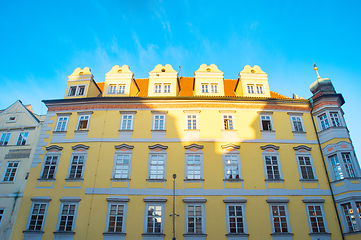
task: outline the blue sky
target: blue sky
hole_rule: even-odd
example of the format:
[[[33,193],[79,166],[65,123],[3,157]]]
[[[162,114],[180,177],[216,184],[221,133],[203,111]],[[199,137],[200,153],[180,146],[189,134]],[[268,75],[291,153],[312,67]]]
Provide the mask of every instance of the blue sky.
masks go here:
[[[359,94],[361,87],[361,32],[360,1],[197,1],[147,1],[143,0],[123,1],[92,0],[88,1],[20,1],[2,1],[0,9],[0,86],[1,92],[0,109],[3,109],[19,99],[25,104],[31,103],[36,113],[45,114],[47,109],[40,100],[63,98],[68,77],[76,67],[90,67],[96,81],[103,82],[105,75],[114,65],[128,64],[137,78],[147,78],[149,72],[158,64],[171,64],[176,70],[181,63],[181,76],[192,76],[202,63],[215,64],[224,72],[225,78],[236,79],[244,65],[259,65],[268,75],[271,90],[290,97],[294,93],[305,98],[310,98],[309,85],[317,79],[313,67],[313,60],[318,65],[320,75],[331,79],[337,91],[343,94],[346,103],[343,108],[348,126],[357,152],[361,154],[361,129],[358,124],[361,116],[358,110]]]

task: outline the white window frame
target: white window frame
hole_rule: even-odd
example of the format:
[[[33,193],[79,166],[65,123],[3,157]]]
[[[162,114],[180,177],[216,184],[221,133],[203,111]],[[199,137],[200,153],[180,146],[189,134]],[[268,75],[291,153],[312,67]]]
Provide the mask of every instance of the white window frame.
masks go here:
[[[223,130],[235,130],[235,119],[234,114],[230,113],[222,113]],[[231,120],[231,124],[229,123]],[[230,117],[232,118],[229,118]]]
[[[19,169],[20,163],[20,161],[8,161],[7,164],[7,166],[4,173],[2,180],[2,182],[15,182],[16,177]],[[13,177],[11,181],[10,179],[11,177],[11,173],[12,173],[15,168],[15,172]],[[10,172],[8,177],[5,181],[5,178],[6,176],[9,168]],[[15,166],[8,166],[11,164],[18,164],[14,167]]]
[[[129,198],[128,197],[118,196],[107,197],[108,204],[106,220],[105,229],[105,234],[107,233],[111,233],[113,237],[114,234],[125,235],[126,224],[127,208],[127,203],[129,202]],[[122,205],[123,207],[122,222],[121,231],[117,231],[116,227],[117,219],[114,225],[115,226],[114,231],[110,231],[109,226],[111,215],[111,207],[114,206],[119,206]],[[119,216],[118,212],[115,216]]]
[[[226,237],[228,234],[232,236],[237,235],[246,235],[247,233],[246,211],[245,208],[246,199],[242,197],[227,197],[222,201],[224,201],[226,210],[226,216],[227,232]],[[237,224],[235,224],[236,226],[236,232],[231,232],[231,223],[230,219],[234,217],[234,218],[238,217],[237,212],[236,214],[237,207],[241,207],[241,215],[243,227],[243,231],[238,231]],[[233,207],[231,206],[235,207],[235,215],[231,217],[229,207]]]
[[[172,83],[168,82],[164,83],[161,83],[157,82],[153,84],[153,93],[156,94],[162,94],[160,93],[167,94],[171,94],[172,92]],[[165,86],[170,86],[168,87]],[[156,87],[157,86],[159,87]],[[168,90],[170,91],[167,91]]]
[[[56,175],[58,166],[60,160],[61,152],[59,151],[55,151],[53,150],[52,152],[48,152],[44,157],[44,158],[41,171],[40,174],[39,179],[44,180],[54,180],[56,179]],[[46,164],[48,157],[51,157],[51,162],[55,156],[56,158],[57,156],[57,160],[55,166],[54,165],[53,163],[49,164]],[[53,176],[52,178],[49,178],[49,173],[52,166],[54,166],[55,167],[54,171]],[[44,173],[46,165],[47,166],[49,165],[49,169],[47,175],[48,176],[44,178]]]
[[[0,141],[0,146],[7,146],[9,143],[11,135],[11,133],[7,132],[6,133],[2,133]]]
[[[58,219],[56,227],[56,232],[55,230],[54,234],[75,232],[75,227],[77,215],[78,207],[80,200],[80,198],[76,197],[62,197],[60,200],[61,202],[59,210]],[[71,228],[70,232],[69,229],[67,232],[66,227],[64,230],[60,230],[60,226],[62,219],[63,214],[62,213],[65,205],[71,206],[69,205],[75,205],[74,214],[72,215],[73,217]],[[69,215],[64,215],[67,216]],[[66,223],[68,222],[67,220]]]
[[[17,116],[12,115],[14,116],[9,116],[7,121],[5,122],[10,123],[16,122]],[[11,119],[12,118],[14,119]]]
[[[121,95],[125,95],[126,94],[127,84],[125,83],[120,83],[118,84],[114,83],[110,83],[107,88],[108,92],[107,94]],[[115,86],[115,87],[114,91],[111,91],[111,86]],[[121,89],[121,86],[123,88]],[[120,91],[122,90],[123,90],[124,91]]]
[[[220,93],[220,90],[219,83],[215,82],[204,82],[200,83],[201,94],[207,94],[212,93],[210,94],[218,93],[216,94]]]
[[[222,155],[223,161],[223,168],[224,180],[230,181],[228,180],[242,180],[242,172],[241,165],[240,154],[238,150],[235,150],[231,152],[228,152],[227,150],[225,151],[224,151]],[[231,174],[232,176],[232,178],[227,178],[228,174],[227,173],[227,165],[236,166],[238,169],[238,179],[237,176],[233,178],[233,174]],[[229,156],[234,158],[235,157],[237,162],[236,164],[232,163],[231,164],[227,164],[227,157]],[[233,167],[232,169],[232,173],[233,173]]]
[[[262,146],[261,149],[265,151],[262,152],[262,155],[264,166],[265,180],[268,181],[283,181],[283,176],[282,172],[280,156],[277,150],[280,148],[273,145],[265,145],[267,146]],[[271,162],[271,164],[268,164],[267,165],[266,158],[271,157],[271,161],[273,161],[272,157],[276,157],[277,162],[278,172],[279,178],[269,178],[267,167],[268,165],[271,167],[272,167],[272,175],[275,176],[274,168],[273,166],[277,166]]]
[[[184,197],[183,201],[185,204],[185,231],[184,229],[185,234],[183,235],[187,236],[188,235],[201,234],[205,235],[206,231],[205,226],[205,202],[207,201],[206,199],[201,197],[199,198],[195,198],[189,197],[185,198]],[[188,208],[191,207],[200,207],[201,211],[201,215],[199,215],[201,218],[201,232],[199,233],[196,232],[196,225],[195,223],[193,232],[189,231],[190,230],[188,227],[189,222],[188,219]]]
[[[299,172],[300,180],[303,181],[317,181],[317,178],[315,169],[312,156],[310,152],[302,146],[298,147],[300,148],[293,148],[298,151],[296,151],[295,156]],[[306,164],[301,166],[304,166],[307,168],[311,168],[312,172],[313,178],[304,178],[302,171],[302,167],[301,168],[299,157],[304,157],[302,158],[308,157],[309,159],[310,164],[308,165]],[[309,173],[305,174],[308,175],[308,174]]]
[[[81,96],[85,96],[86,90],[86,86],[88,85],[70,85],[68,89],[68,93],[67,95],[68,97]],[[75,94],[73,95],[70,94],[71,92],[72,87],[75,87]],[[84,88],[83,94],[79,94],[81,87],[85,87]]]
[[[0,208],[0,227],[1,225],[1,224],[3,220],[5,213],[5,208]]]
[[[361,218],[358,211],[357,204],[359,204],[361,210],[361,200],[358,196],[356,199],[348,199],[347,201],[339,202],[338,205],[340,211],[341,219],[344,231],[344,232],[349,233],[359,232],[361,228]],[[350,217],[353,215],[354,218],[353,221],[356,224],[352,224],[352,226],[349,225],[347,220],[347,216],[342,206],[347,204],[351,205],[349,206],[351,207],[347,209],[351,210],[348,215],[352,215]],[[353,229],[351,230],[350,231],[350,226]],[[355,228],[356,226],[356,230]]]
[[[134,122],[135,114],[138,112],[134,111],[120,111],[121,117],[120,125],[119,130],[122,131],[133,131],[134,127]],[[125,119],[126,118],[128,119]]]
[[[268,197],[266,201],[268,202],[269,206],[270,220],[271,222],[272,234],[290,234],[291,232],[291,227],[288,210],[288,204],[286,204],[290,201],[286,198],[282,197],[278,198],[276,197]],[[280,228],[281,232],[276,232],[275,225],[275,223],[273,215],[273,211],[272,207],[274,206],[278,208],[277,209],[278,211],[280,206],[284,207],[285,215],[287,227],[287,231],[283,231],[282,226],[280,221]]]
[[[32,203],[28,217],[27,223],[26,226],[26,231],[33,231],[31,232],[37,231],[41,232],[44,230],[44,226],[46,219],[48,208],[49,203],[51,199],[49,198],[51,197],[34,197],[30,200],[32,200]],[[36,223],[38,223],[38,218],[39,216],[43,216],[42,222],[39,229],[30,229],[30,225],[33,219],[33,216],[36,216]],[[34,213],[35,207],[36,204],[45,205],[44,213],[42,215],[40,212],[36,213],[38,214]],[[35,228],[36,228],[37,224],[35,224]]]
[[[185,179],[187,180],[198,181],[202,181],[203,179],[203,152],[200,150],[194,151],[194,152],[187,150],[185,154]],[[197,166],[199,165],[200,167],[200,178],[190,178],[189,179],[190,175],[188,175],[188,170],[191,170],[190,166]],[[188,157],[190,156],[199,156],[200,160],[200,164],[188,164]],[[195,173],[191,176],[195,176],[196,175]],[[192,171],[195,172],[195,170]],[[194,163],[194,160],[193,161]]]
[[[322,203],[315,203],[307,202],[306,204],[305,202],[305,207],[307,215],[310,233],[320,233],[327,234],[328,232],[328,228],[324,210],[323,205]],[[321,216],[316,214],[318,213],[316,212],[314,216],[311,216],[310,214],[309,207],[313,207],[314,209],[317,207],[319,207],[321,212]],[[316,218],[316,222],[317,228],[316,226],[317,231],[314,231],[314,227],[312,226],[312,222],[311,218]],[[324,231],[321,231],[319,224],[320,220],[320,216],[322,219]]]
[[[26,145],[27,142],[29,138],[30,133],[28,132],[20,132],[18,137],[16,145],[18,146],[22,146]]]
[[[303,113],[288,113],[289,115],[290,120],[293,133],[294,132],[305,132],[305,128],[303,122],[303,117],[302,119]],[[299,124],[295,124],[295,122],[297,123]],[[302,129],[299,129],[300,128]]]
[[[166,198],[162,197],[146,197],[143,199],[145,203],[144,219],[143,234],[143,239],[147,239],[147,235],[153,236],[155,236],[159,235],[164,237],[164,231],[165,211],[165,203],[167,200]],[[158,232],[148,232],[148,208],[151,206],[156,206],[161,208],[161,214],[160,219],[161,217],[161,222],[160,231]],[[155,225],[153,225],[153,230],[155,229]]]
[[[82,180],[84,179],[84,175],[87,157],[88,152],[86,150],[90,148],[88,146],[81,145],[77,145],[72,147],[73,151],[74,150],[71,155],[71,157],[69,163],[68,171],[66,180]],[[79,160],[79,157],[84,157],[82,167],[81,177],[76,177],[77,173],[78,167],[76,169],[74,177],[75,178],[69,176],[71,175],[71,170],[73,159],[77,156]],[[76,166],[78,166],[81,164],[76,164]]]
[[[132,158],[132,151],[130,150],[123,151],[119,150],[118,149],[115,153],[113,167],[112,176],[112,180],[123,180],[130,179],[131,168]],[[117,167],[118,165],[121,166],[119,169],[121,171],[120,175],[124,175],[124,166],[127,166],[128,170],[125,178],[121,176],[120,178],[116,177],[117,171],[118,170]],[[128,163],[128,164],[125,163],[117,164],[118,156],[122,156],[121,155],[123,156],[123,160],[124,160],[124,156],[129,156]]]
[[[264,84],[260,83],[246,83],[247,94],[264,95],[265,93],[265,89]]]
[[[148,163],[148,174],[147,179],[150,180],[165,180],[166,178],[166,168],[167,156],[167,152],[164,150],[160,151],[156,151],[152,150],[149,152]],[[163,167],[163,174],[158,174],[158,170],[159,171],[158,167]],[[158,160],[159,157],[163,157],[163,164],[160,164],[158,163],[159,159]],[[152,156],[156,156],[157,158],[157,160],[154,164]],[[155,178],[152,176],[154,175],[153,173],[155,170]],[[157,176],[159,175],[160,177]]]
[[[270,132],[275,131],[274,128],[274,126],[272,116],[273,113],[271,112],[260,112],[259,114],[259,118],[261,131],[266,131]],[[271,129],[264,129],[263,126],[263,121],[268,121],[270,122],[269,124],[269,128]],[[269,119],[266,118],[268,117]],[[266,119],[263,119],[264,118]]]
[[[89,129],[90,122],[91,118],[91,114],[94,112],[90,111],[92,112],[78,112],[78,117],[77,126],[75,131],[88,131]],[[81,120],[82,121],[86,121],[81,119],[82,118],[88,117],[87,121],[87,125],[86,128],[82,128],[80,129]]]
[[[344,121],[342,111],[336,108],[332,108],[330,109],[325,109],[320,112],[316,115],[316,119],[318,124],[319,130],[320,132],[330,128],[335,128],[333,127],[339,128],[337,127],[342,127],[346,126],[345,122]],[[336,114],[337,116],[337,120],[335,120],[335,116],[332,115]],[[323,117],[322,121],[321,118],[321,117]],[[338,119],[338,123],[336,123],[337,121]]]
[[[71,113],[67,114],[58,114],[57,122],[54,130],[56,132],[60,132],[67,131],[67,127],[69,122],[69,120]],[[64,129],[64,130],[61,129],[62,125]],[[66,118],[66,120],[63,119]]]
[[[199,128],[199,114],[197,113],[187,113],[186,115],[185,124],[186,128],[184,129],[189,130],[198,130]],[[191,121],[191,125],[189,126],[192,128],[189,128],[188,123],[188,116],[191,116],[190,121]],[[193,120],[194,122],[193,117],[195,120],[195,124],[194,124]],[[195,125],[195,129],[194,127]]]
[[[152,111],[153,115],[152,130],[166,130],[166,118],[167,112],[156,111]],[[164,127],[160,128],[160,125],[161,127],[160,122],[163,121],[163,126]],[[163,119],[159,119],[162,117],[163,117]],[[157,121],[158,123],[156,126]],[[158,116],[158,120],[157,118]]]

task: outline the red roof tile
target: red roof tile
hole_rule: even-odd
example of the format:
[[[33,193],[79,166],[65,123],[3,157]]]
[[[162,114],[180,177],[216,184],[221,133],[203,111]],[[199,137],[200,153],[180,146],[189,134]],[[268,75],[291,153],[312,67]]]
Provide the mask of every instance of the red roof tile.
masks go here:
[[[104,82],[98,82],[96,83],[100,90],[103,92],[104,88]]]
[[[181,91],[179,92],[179,96],[193,96],[193,86],[194,78],[192,77],[180,77],[180,85]]]
[[[148,95],[148,91],[149,79],[147,78],[145,79],[135,79],[135,81],[138,86],[140,90],[139,94],[136,96],[141,97],[147,97]]]
[[[236,96],[235,91],[235,87],[237,83],[237,80],[233,79],[225,79],[223,80],[224,84],[224,96],[227,97],[234,97]]]
[[[278,93],[271,91],[270,90],[270,94],[271,98],[286,99],[293,99],[288,97],[287,97]]]

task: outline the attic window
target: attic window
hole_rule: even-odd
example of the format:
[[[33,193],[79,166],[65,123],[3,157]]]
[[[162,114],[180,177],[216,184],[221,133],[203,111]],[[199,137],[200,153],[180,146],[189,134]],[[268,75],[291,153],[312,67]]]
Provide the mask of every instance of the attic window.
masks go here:
[[[9,117],[7,122],[15,122],[16,120],[16,116],[11,116]]]
[[[120,69],[119,68],[118,73],[121,73],[122,71],[122,69]]]
[[[251,73],[255,73],[255,70],[253,69],[252,68]]]
[[[211,71],[211,68],[207,68],[206,71],[209,72]]]
[[[79,75],[83,75],[83,72],[79,72]]]
[[[160,70],[162,71],[160,72],[165,72],[167,70],[164,68]]]

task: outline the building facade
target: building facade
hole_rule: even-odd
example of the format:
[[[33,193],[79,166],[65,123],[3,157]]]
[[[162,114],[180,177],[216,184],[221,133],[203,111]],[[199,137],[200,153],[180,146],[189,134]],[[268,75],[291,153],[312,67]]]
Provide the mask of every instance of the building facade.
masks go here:
[[[103,83],[96,83],[89,68],[77,68],[69,77],[64,99],[44,100],[48,110],[20,209],[12,239],[128,239],[159,240],[175,238],[188,240],[201,239],[274,239],[293,240],[359,239],[360,217],[356,212],[359,207],[360,187],[359,183],[360,169],[349,138],[341,107],[343,103],[342,95],[335,92],[325,92],[320,78],[311,87],[313,100],[287,98],[270,90],[267,74],[257,66],[245,66],[236,79],[224,79],[223,74],[215,65],[202,64],[192,77],[180,77],[170,64],[157,66],[151,71],[148,79],[135,79],[128,66],[115,66],[107,73]],[[339,125],[329,125],[335,120],[336,112]],[[329,126],[322,131],[327,116]]]
[[[38,141],[40,132],[42,125],[42,117],[32,113],[31,105],[24,106],[19,100],[6,109],[0,112],[0,239],[6,240],[10,240],[13,228],[25,187],[30,169],[31,162],[33,158]]]

